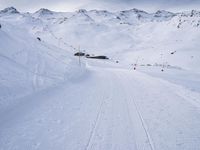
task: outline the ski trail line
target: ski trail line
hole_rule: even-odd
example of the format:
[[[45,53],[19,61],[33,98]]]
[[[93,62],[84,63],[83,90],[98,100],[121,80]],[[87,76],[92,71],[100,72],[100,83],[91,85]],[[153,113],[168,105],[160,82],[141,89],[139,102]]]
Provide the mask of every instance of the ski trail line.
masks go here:
[[[103,99],[100,105],[98,113],[94,122],[94,124],[91,130],[88,141],[86,145],[85,150],[88,150],[90,146],[90,144],[92,140],[93,136],[94,138],[96,128],[98,124],[101,114],[104,103]]]
[[[136,104],[134,99],[132,99],[133,102],[137,112],[142,124],[144,130],[149,142],[151,149],[151,150],[155,150],[154,144],[152,139],[148,131],[144,120],[137,106],[137,104]]]
[[[145,122],[142,116],[142,114],[141,114],[135,101],[134,98],[130,98],[134,105],[136,111],[140,119],[142,126],[143,130],[144,129],[148,142],[150,146],[151,150],[155,150],[155,147],[152,139],[148,130]],[[117,75],[118,78],[122,79],[123,78],[122,75]],[[127,105],[128,105],[127,99],[125,100]],[[129,86],[130,86],[130,84],[126,84]],[[124,83],[121,84],[124,85]],[[128,109],[129,111],[129,108]]]
[[[106,106],[103,105],[106,105],[106,100],[110,98],[111,94],[110,93],[112,92],[108,92],[108,94],[104,88],[104,91],[102,92],[103,94],[101,98],[101,102],[100,106],[98,110],[98,113],[94,122],[92,128],[90,132],[89,138],[85,148],[85,150],[87,150],[91,148],[91,144],[93,140],[94,136],[95,138],[96,130],[100,121],[101,115],[102,117],[102,112],[105,108],[104,109],[102,108]],[[109,90],[111,90],[113,85],[112,82],[112,80],[109,80]],[[109,95],[106,95],[107,94]]]
[[[133,126],[133,122],[131,118],[130,111],[128,105],[127,99],[125,98],[126,107],[127,109],[128,117],[130,121],[132,126]],[[137,150],[136,144],[134,140],[134,146],[136,150]]]
[[[133,122],[131,118],[131,113],[130,113],[130,110],[128,106],[129,106],[127,99],[128,99],[128,97],[125,91],[125,89],[124,88],[121,88],[121,91],[123,91],[124,94],[127,96],[125,97],[125,104],[126,104],[126,108],[127,108],[128,119],[129,118],[129,120],[132,126],[133,126]],[[134,141],[134,148],[135,148],[135,150],[137,150],[138,149],[136,145],[136,142]],[[119,79],[121,85],[123,85],[123,83]],[[117,76],[119,78],[119,76]],[[134,136],[135,137],[135,135]],[[121,76],[120,76],[121,77]]]

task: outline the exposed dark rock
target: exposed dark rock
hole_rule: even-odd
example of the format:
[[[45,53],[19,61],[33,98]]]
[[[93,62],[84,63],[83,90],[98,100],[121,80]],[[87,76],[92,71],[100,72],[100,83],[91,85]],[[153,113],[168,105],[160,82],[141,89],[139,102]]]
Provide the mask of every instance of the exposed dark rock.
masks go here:
[[[176,53],[176,51],[174,51],[170,53],[172,54],[172,55]]]
[[[39,37],[36,38],[38,39],[36,40],[41,41],[41,38]]]
[[[122,19],[118,16],[117,15],[116,19],[120,20]]]
[[[78,12],[79,13],[87,13],[87,10],[83,9],[79,9]]]
[[[43,8],[42,8],[34,13],[38,14],[42,16],[45,15],[52,15],[53,13],[53,12],[47,9]]]
[[[5,13],[18,14],[19,12],[16,8],[12,7],[7,7],[9,8],[6,8],[0,11],[0,13]]]

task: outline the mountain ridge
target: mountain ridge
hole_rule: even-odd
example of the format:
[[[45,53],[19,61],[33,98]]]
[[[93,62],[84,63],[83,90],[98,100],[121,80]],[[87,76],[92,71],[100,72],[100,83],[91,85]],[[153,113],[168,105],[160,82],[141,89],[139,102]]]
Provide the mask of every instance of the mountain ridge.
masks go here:
[[[176,15],[181,15],[179,14],[186,15],[190,15],[190,17],[192,17],[198,15],[198,16],[200,15],[200,11],[196,10],[185,11],[179,12],[173,12],[165,10],[158,10],[152,13],[150,13],[146,11],[140,9],[134,8],[130,9],[117,11],[111,11],[98,9],[88,10],[84,9],[80,9],[74,12],[81,13],[86,13],[90,12],[95,11],[98,13],[102,13],[100,12],[107,13],[121,13],[119,12],[123,13],[132,12],[138,14],[142,14],[140,13],[152,15],[157,15],[157,17],[161,16],[162,15],[169,15],[167,16],[173,15],[171,16]],[[33,14],[37,13],[41,13],[51,15],[49,14],[58,13],[74,13],[72,12],[62,12],[52,11],[48,9],[44,8],[40,8],[40,9],[32,13],[28,12],[24,12],[27,13]],[[0,10],[0,13],[10,13],[8,12],[15,13],[22,13],[18,11],[15,7],[11,6],[12,7],[8,7],[4,9]]]

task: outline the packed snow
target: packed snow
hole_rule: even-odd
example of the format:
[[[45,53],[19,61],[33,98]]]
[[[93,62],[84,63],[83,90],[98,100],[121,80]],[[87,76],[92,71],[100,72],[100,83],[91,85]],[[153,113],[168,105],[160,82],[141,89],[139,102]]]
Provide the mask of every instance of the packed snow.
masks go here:
[[[153,13],[149,13],[142,10],[134,9],[115,12],[110,12],[106,10],[86,10],[82,9],[75,12],[56,12],[42,8],[34,13],[20,12],[13,6],[0,11],[0,150],[83,150],[200,150],[200,46],[199,40],[200,36],[200,12],[195,10],[175,13],[162,10]],[[105,56],[109,58],[100,60],[74,56],[78,52],[82,52],[91,56]]]

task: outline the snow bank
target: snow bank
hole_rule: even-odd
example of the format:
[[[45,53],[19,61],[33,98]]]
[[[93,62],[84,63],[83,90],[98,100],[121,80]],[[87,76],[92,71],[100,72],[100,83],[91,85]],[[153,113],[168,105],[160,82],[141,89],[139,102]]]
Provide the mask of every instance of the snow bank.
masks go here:
[[[33,92],[36,92],[49,87],[54,86],[61,83],[65,81],[71,80],[73,78],[78,78],[85,73],[84,64],[82,64],[81,70],[78,65],[78,61],[69,53],[67,51],[46,43],[44,41],[40,41],[35,37],[28,34],[27,35],[27,31],[10,24],[3,23],[2,29],[0,31],[0,80],[0,108],[7,106],[14,102],[18,98],[24,96]]]

